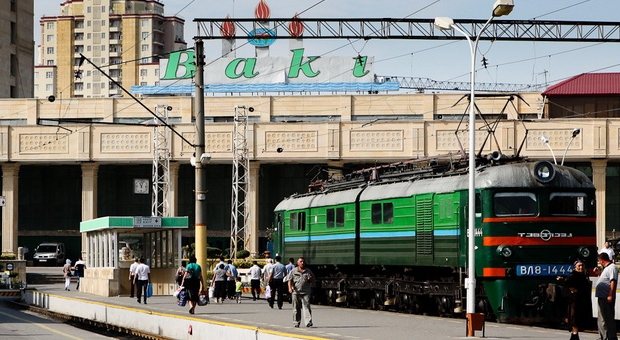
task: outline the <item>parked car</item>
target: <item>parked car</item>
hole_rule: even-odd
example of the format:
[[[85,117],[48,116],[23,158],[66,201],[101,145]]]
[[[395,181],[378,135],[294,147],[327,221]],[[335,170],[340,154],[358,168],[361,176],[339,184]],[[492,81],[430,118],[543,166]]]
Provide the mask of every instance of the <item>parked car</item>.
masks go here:
[[[66,255],[65,247],[64,243],[52,242],[47,243],[41,243],[35,250],[33,257],[33,263],[35,266],[40,265],[62,265],[65,263]]]

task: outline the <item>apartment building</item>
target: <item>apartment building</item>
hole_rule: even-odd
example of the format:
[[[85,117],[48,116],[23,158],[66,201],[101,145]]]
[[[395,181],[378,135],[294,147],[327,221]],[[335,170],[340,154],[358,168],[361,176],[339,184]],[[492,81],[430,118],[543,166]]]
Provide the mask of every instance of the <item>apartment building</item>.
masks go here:
[[[159,59],[169,52],[183,49],[187,47],[184,37],[184,19],[174,16],[164,16],[164,2],[155,0],[68,0],[60,3],[60,14],[56,16],[45,16],[40,19],[41,31],[41,44],[38,48],[39,56],[35,70],[35,97],[42,98],[53,96],[57,98],[84,97],[106,97],[123,95],[123,91],[116,83],[127,89],[134,85],[159,85]],[[82,55],[92,62],[81,60]]]
[[[3,61],[0,65],[0,79],[4,79],[0,84],[0,98],[31,98],[33,95],[33,72],[32,65],[34,61],[34,44],[33,25],[34,9],[33,0],[8,0],[0,2],[0,46],[0,57]]]

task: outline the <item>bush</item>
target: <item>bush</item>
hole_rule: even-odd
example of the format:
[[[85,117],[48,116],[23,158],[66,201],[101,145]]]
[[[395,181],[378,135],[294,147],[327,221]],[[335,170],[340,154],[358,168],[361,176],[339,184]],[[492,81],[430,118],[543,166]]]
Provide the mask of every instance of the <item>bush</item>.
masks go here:
[[[239,259],[244,259],[250,256],[250,252],[248,250],[244,249],[243,250],[239,250],[236,254],[236,257]]]
[[[16,254],[12,253],[4,253],[6,254],[1,254],[0,257],[1,260],[15,260],[17,258]]]
[[[212,258],[217,258],[221,256],[222,256],[222,250],[218,248],[212,247],[207,247],[207,257]]]

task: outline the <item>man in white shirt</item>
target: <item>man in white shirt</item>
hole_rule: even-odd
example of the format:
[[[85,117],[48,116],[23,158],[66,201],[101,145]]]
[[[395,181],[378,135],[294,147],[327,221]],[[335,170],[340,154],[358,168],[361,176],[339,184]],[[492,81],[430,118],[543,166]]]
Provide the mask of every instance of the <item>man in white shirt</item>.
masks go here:
[[[144,263],[144,258],[140,258],[139,261],[140,263],[136,269],[136,273],[134,277],[134,281],[137,285],[137,299],[138,303],[141,303],[142,294],[144,294],[143,302],[147,305],[147,293],[148,285],[150,281],[150,270],[149,266]]]
[[[607,241],[606,240],[604,247],[600,252],[601,253],[607,253],[610,261],[613,263],[615,263],[616,258],[614,249],[612,247],[611,242]]]
[[[251,292],[253,297],[253,301],[256,301],[257,298],[260,298],[260,294],[261,290],[260,285],[261,274],[262,270],[261,269],[258,265],[257,261],[253,261],[253,264],[249,271],[251,287]]]
[[[137,267],[139,266],[139,259],[137,258],[136,257],[134,263],[132,263],[129,269],[129,279],[131,287],[130,292],[130,298],[134,298],[135,286],[135,279],[134,279]]]

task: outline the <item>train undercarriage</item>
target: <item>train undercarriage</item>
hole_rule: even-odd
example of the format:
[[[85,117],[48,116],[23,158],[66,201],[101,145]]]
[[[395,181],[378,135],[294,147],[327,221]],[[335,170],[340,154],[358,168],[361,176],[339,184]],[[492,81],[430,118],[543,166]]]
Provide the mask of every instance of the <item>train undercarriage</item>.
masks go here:
[[[317,282],[313,295],[314,303],[352,308],[379,310],[457,318],[466,316],[466,291],[463,284],[465,268],[442,268],[424,267],[404,268],[368,267],[363,272],[353,273],[350,268],[337,268],[333,266],[324,266],[316,269]],[[564,317],[565,309],[561,294],[561,286],[539,282],[535,284],[511,283],[507,290],[499,281],[494,283],[478,281],[476,293],[476,312],[485,314],[486,321],[495,321],[511,323],[558,325]],[[492,287],[488,297],[485,287]]]

